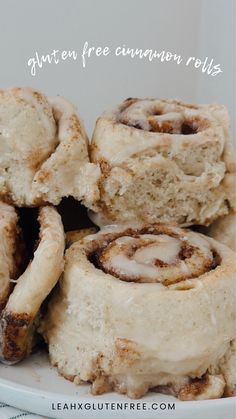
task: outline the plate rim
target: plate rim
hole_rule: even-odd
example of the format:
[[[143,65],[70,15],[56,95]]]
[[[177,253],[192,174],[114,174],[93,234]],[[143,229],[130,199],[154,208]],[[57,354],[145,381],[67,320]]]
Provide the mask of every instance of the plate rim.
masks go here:
[[[18,383],[11,380],[0,377],[0,387],[10,388],[13,391],[25,393],[30,393],[36,396],[47,399],[54,399],[58,396],[66,399],[70,399],[74,400],[75,396],[71,394],[66,394],[55,392],[36,389],[23,384]],[[220,405],[220,407],[236,404],[236,396],[231,396],[233,397],[228,397],[215,399],[186,401],[182,401],[175,398],[174,402],[178,403],[178,408],[189,408],[193,407],[196,408],[209,407],[213,406]],[[99,401],[102,399],[106,400],[106,394],[116,394],[114,391],[109,393],[105,393],[102,395],[96,396],[89,394],[87,398],[83,395],[75,395],[78,397],[82,400],[82,399],[86,399],[87,403],[90,398],[93,402],[97,399]],[[134,402],[132,403],[139,402],[146,399],[145,397],[138,399],[129,399],[126,395],[122,395],[126,401]],[[79,391],[79,384],[78,389]]]

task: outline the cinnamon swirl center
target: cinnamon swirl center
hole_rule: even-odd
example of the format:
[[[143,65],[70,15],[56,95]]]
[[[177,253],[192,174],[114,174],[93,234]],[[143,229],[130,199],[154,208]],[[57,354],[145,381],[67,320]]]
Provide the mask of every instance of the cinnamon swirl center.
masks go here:
[[[189,110],[185,110],[174,104],[168,104],[163,101],[162,103],[156,100],[147,100],[129,99],[120,107],[120,113],[118,116],[118,122],[137,129],[151,132],[162,133],[188,135],[192,135],[204,130],[210,125],[205,118],[200,117],[198,110],[194,109],[191,110],[191,117],[189,114]]]
[[[144,231],[133,231],[127,230],[121,235],[111,237],[100,247],[94,252],[91,259],[97,267],[110,274],[122,280],[127,281],[143,283],[159,283],[163,285],[170,285],[188,279],[196,278],[219,265],[220,261],[218,256],[211,248],[208,242],[201,236],[197,236],[193,233],[189,232],[185,235],[179,235],[174,232],[167,231],[163,228],[155,228],[155,231],[147,229]]]

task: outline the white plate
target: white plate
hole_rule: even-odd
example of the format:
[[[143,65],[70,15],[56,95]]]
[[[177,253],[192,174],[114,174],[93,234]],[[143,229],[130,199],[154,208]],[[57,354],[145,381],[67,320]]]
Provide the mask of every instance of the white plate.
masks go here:
[[[54,418],[97,418],[109,419],[113,417],[125,419],[136,418],[145,418],[149,419],[159,417],[163,418],[182,419],[233,419],[236,415],[236,398],[232,398],[195,402],[183,402],[177,401],[174,397],[152,393],[139,400],[133,401],[124,396],[112,393],[101,396],[92,396],[89,392],[89,385],[77,386],[64,379],[57,374],[56,370],[49,365],[47,355],[43,352],[39,352],[23,362],[14,366],[7,366],[0,363],[0,401],[31,412]],[[122,403],[123,410],[116,409],[116,403]],[[168,403],[172,406],[175,402],[175,409],[168,410]],[[71,403],[76,404],[77,408],[68,409]],[[57,406],[62,408],[64,406],[66,410],[58,410]],[[103,410],[98,410],[99,405],[101,407],[103,402]],[[82,411],[78,403],[83,404]],[[145,404],[146,410],[144,410],[143,403]]]

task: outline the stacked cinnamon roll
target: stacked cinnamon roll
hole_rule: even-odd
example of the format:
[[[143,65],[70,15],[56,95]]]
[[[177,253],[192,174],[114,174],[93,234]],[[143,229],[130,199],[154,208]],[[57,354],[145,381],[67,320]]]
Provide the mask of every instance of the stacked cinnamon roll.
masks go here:
[[[13,88],[0,91],[0,232],[1,236],[0,251],[0,360],[9,363],[15,363],[30,353],[34,344],[35,332],[39,322],[41,306],[57,282],[63,270],[65,241],[64,231],[60,215],[51,204],[58,204],[64,196],[73,196],[79,200],[91,201],[97,198],[98,190],[96,181],[99,170],[95,165],[89,162],[87,144],[87,137],[82,123],[72,105],[61,97],[49,99],[39,92],[29,88]],[[21,231],[22,222],[18,207],[38,207],[38,236],[29,251],[26,245],[24,235]],[[26,221],[25,232],[28,236],[31,226],[30,214]]]
[[[209,225],[217,218],[228,214],[229,207],[235,209],[236,203],[235,180],[236,166],[230,134],[228,113],[224,106],[214,105],[190,105],[174,100],[150,100],[128,99],[112,112],[107,113],[98,119],[92,140],[91,149],[92,161],[98,163],[101,169],[100,188],[100,199],[97,203],[96,212],[101,213],[107,222],[120,222],[138,219],[150,223],[158,221],[169,222],[175,221],[178,225],[189,226],[194,224]]]
[[[98,198],[97,180],[99,173],[97,166],[89,162],[87,144],[88,140],[82,122],[78,116],[74,107],[62,97],[47,98],[42,94],[29,88],[14,88],[0,91],[0,116],[1,130],[0,153],[0,195],[1,199],[19,207],[28,206],[39,206],[49,203],[55,205],[59,203],[63,196],[72,196],[78,200],[84,200],[89,205]]]
[[[51,361],[63,376],[77,383],[88,381],[92,383],[92,394],[100,394],[112,389],[133,398],[142,397],[150,388],[158,391],[173,394],[183,400],[214,398],[233,394],[236,382],[235,371],[230,366],[235,358],[235,336],[236,260],[234,252],[225,246],[206,236],[164,224],[143,225],[130,223],[128,225],[104,227],[100,232],[88,236],[72,245],[66,253],[66,263],[64,275],[59,288],[49,306],[49,312],[41,327],[48,344]]]
[[[1,357],[14,362],[30,352],[34,335],[31,331],[36,327],[48,344],[50,360],[64,377],[78,384],[88,382],[92,384],[92,394],[99,394],[113,390],[133,398],[141,397],[149,390],[172,394],[182,400],[200,400],[234,395],[236,387],[236,255],[227,245],[234,247],[230,231],[224,241],[219,232],[226,232],[225,224],[234,224],[236,166],[230,134],[229,119],[226,109],[218,105],[191,105],[176,100],[128,99],[114,111],[105,114],[98,119],[90,145],[81,122],[71,106],[62,99],[47,100],[38,106],[30,100],[31,114],[37,113],[37,142],[31,141],[23,122],[22,138],[16,134],[14,122],[11,134],[4,144],[4,160],[0,162],[1,198],[18,206],[46,206],[40,209],[40,241],[31,264],[19,277],[18,271],[21,267],[23,247],[15,244],[22,241],[14,208],[4,203],[5,214],[0,230],[8,222],[15,233],[3,241],[0,251],[5,262],[3,266],[2,299],[4,306],[1,323]],[[90,209],[90,215],[97,227],[81,229],[80,215],[75,212],[69,215],[76,220],[76,231],[67,231],[64,273],[63,268],[64,233],[56,209],[46,205],[59,203],[62,197],[70,195]],[[45,313],[39,316],[40,306],[59,278],[58,284],[51,296]],[[219,240],[184,228],[195,225]],[[24,92],[18,105],[30,97]],[[16,112],[16,117],[25,119],[25,112]],[[21,321],[12,314],[22,313]],[[14,101],[20,92],[13,90]],[[38,275],[43,275],[44,281],[38,281]],[[18,279],[15,287],[10,279]],[[21,142],[25,135],[30,141]],[[42,270],[37,268],[44,259]],[[19,178],[15,173],[19,167]]]

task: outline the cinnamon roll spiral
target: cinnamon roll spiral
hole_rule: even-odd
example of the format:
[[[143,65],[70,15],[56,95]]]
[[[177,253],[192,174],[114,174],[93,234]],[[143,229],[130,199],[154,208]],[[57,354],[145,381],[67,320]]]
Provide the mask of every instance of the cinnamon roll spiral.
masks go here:
[[[219,257],[217,253],[212,252],[211,246],[205,239],[190,232],[186,234],[180,230],[176,230],[172,227],[170,228],[162,224],[158,224],[155,226],[150,226],[140,230],[140,235],[136,230],[131,228],[127,230],[127,235],[119,236],[107,244],[105,248],[96,250],[93,255],[98,265],[103,271],[121,279],[127,281],[150,283],[154,282],[166,285],[174,284],[184,280],[198,277],[219,264]]]
[[[126,222],[132,220],[141,220],[146,223],[160,222],[175,222],[182,226],[195,224],[208,225],[219,216],[227,214],[229,207],[236,207],[235,191],[236,169],[236,161],[233,153],[228,112],[224,106],[216,105],[191,105],[175,100],[141,99],[128,99],[112,112],[107,112],[98,119],[93,135],[90,154],[93,163],[99,163],[101,169],[100,186],[100,198],[94,206],[97,213],[102,214],[108,224],[114,222]]]
[[[15,209],[11,206],[0,201],[0,314],[6,303],[10,293],[13,287],[13,281],[16,279],[20,272],[20,268],[24,259],[23,254],[23,244],[21,238],[21,234],[20,229],[18,225],[18,217]]]
[[[140,397],[150,389],[173,394],[183,400],[213,398],[234,394],[236,378],[232,360],[235,355],[234,344],[236,336],[235,323],[236,283],[235,279],[236,267],[235,255],[230,249],[210,238],[197,233],[164,224],[145,225],[137,224],[107,226],[97,233],[86,237],[76,242],[67,250],[65,271],[59,289],[49,305],[49,311],[42,323],[41,330],[48,342],[51,361],[63,376],[77,383],[86,381],[91,382],[93,394],[100,394],[110,389],[123,393],[133,398]]]
[[[91,201],[99,198],[97,183],[100,171],[97,166],[89,162],[88,149],[87,145],[88,139],[82,122],[78,115],[74,106],[62,97],[48,98],[41,93],[30,88],[12,88],[10,89],[0,90],[0,199],[19,207],[30,206],[39,206],[47,203],[58,204],[64,196],[72,196],[78,200],[82,200],[91,205]]]
[[[38,245],[34,253],[32,261],[30,261],[26,269],[19,277],[15,278],[15,285],[11,281],[13,278],[11,269],[8,270],[8,282],[11,286],[4,304],[5,306],[0,316],[0,361],[5,363],[14,364],[30,354],[35,341],[35,330],[38,325],[40,314],[40,307],[58,280],[64,265],[64,251],[65,243],[63,226],[59,215],[53,207],[46,206],[39,209],[39,220],[40,228]],[[0,275],[0,292],[2,279]],[[0,258],[2,256],[0,251]]]

